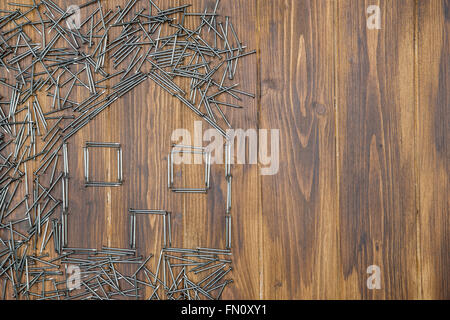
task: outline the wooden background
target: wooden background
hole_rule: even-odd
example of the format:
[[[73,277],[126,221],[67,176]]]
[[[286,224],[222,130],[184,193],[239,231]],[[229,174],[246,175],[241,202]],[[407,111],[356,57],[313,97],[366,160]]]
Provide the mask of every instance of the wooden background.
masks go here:
[[[271,176],[260,176],[261,165],[234,165],[233,170],[232,212],[233,282],[224,292],[225,299],[450,299],[449,146],[450,38],[450,0],[401,1],[325,0],[222,0],[218,12],[231,17],[241,41],[258,53],[240,61],[237,80],[243,90],[256,93],[256,99],[244,99],[244,109],[227,114],[235,128],[280,129],[280,172]],[[211,190],[207,195],[175,194],[167,189],[167,154],[170,150],[172,130],[183,127],[193,132],[195,117],[192,112],[148,80],[106,110],[69,141],[70,172],[69,247],[128,246],[128,208],[164,209],[173,212],[173,246],[186,247],[204,246],[224,248],[226,186],[223,165],[212,166]],[[82,147],[86,141],[118,142],[122,144],[124,185],[118,188],[84,188]],[[138,221],[137,244],[141,254],[160,253],[162,221],[145,217]],[[211,11],[216,0],[159,0],[161,9],[192,2],[191,12],[200,12],[207,6]],[[115,175],[107,168],[115,166],[115,157],[106,153],[91,162],[92,171]],[[368,5],[379,5],[381,9],[381,30],[369,30],[366,25]],[[381,270],[381,290],[369,290],[366,285],[369,265],[378,265]],[[195,174],[182,176],[183,183],[193,184],[200,178]],[[83,3],[77,0],[55,2],[62,6]],[[118,1],[102,1],[105,8],[119,5]],[[148,7],[147,1],[139,1],[137,7]],[[1,0],[2,8],[9,1]]]

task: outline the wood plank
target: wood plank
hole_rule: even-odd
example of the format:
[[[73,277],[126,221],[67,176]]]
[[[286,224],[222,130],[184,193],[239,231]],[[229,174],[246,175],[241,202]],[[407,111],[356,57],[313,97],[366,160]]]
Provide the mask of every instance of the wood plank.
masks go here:
[[[124,96],[104,112],[108,126],[108,139],[123,145],[124,186],[110,190],[110,209],[108,225],[108,241],[112,247],[128,247],[130,231],[128,208],[142,209],[165,210],[171,212],[173,246],[183,247],[183,229],[182,218],[183,206],[167,188],[167,155],[170,150],[170,135],[173,130],[182,126],[184,106],[149,79]],[[158,262],[163,243],[163,217],[151,215],[138,215],[136,225],[136,245],[138,252],[145,260],[150,254],[154,254],[147,266],[152,272],[156,272]],[[141,1],[137,3],[131,14],[145,8],[148,14],[148,2]],[[169,1],[160,6],[162,10],[166,8],[176,6],[179,1]],[[136,267],[129,265],[123,267],[124,271],[130,273]],[[125,61],[120,69],[125,68],[132,59],[131,55]],[[147,287],[145,293],[146,298],[151,295],[152,289]],[[148,71],[149,67],[143,67],[143,71]],[[145,279],[141,273],[141,280]]]
[[[450,299],[450,283],[449,279],[450,261],[450,223],[448,218],[449,210],[449,161],[450,157],[449,112],[450,73],[449,68],[450,44],[449,34],[450,32],[449,1],[418,1],[418,84],[416,141],[417,145],[416,153],[419,195],[418,199],[420,220],[419,236],[420,246],[419,262],[422,288],[421,297],[425,299]]]
[[[233,284],[227,287],[223,293],[223,299],[256,299],[260,297],[258,235],[260,224],[260,213],[258,209],[258,192],[251,192],[258,187],[257,165],[234,165],[232,171],[233,178],[232,185],[232,264],[233,270],[228,278],[233,279]],[[211,188],[207,194],[175,194],[174,199],[183,203],[183,221],[184,231],[183,244],[185,248],[208,247],[225,249],[225,224],[227,188],[223,161],[211,166]],[[229,16],[241,43],[247,46],[247,51],[253,50],[256,46],[256,40],[253,36],[256,31],[256,1],[221,1],[217,10],[221,21],[225,22],[225,16]],[[241,96],[243,101],[229,100],[225,102],[241,104],[244,109],[221,108],[234,128],[251,129],[257,129],[257,107],[256,100]],[[247,92],[256,93],[256,54],[239,60],[235,80],[225,80],[225,85],[239,83],[239,89]],[[192,144],[206,147],[210,142],[204,140],[204,133],[212,127],[200,119],[189,110],[183,107],[182,115],[183,123],[183,128],[190,132]],[[186,172],[182,173],[182,184],[191,187],[198,186],[198,182],[204,177],[204,169],[203,165],[184,165]],[[189,12],[203,12],[206,7],[209,12],[213,11],[216,0],[196,0],[189,2],[193,4]],[[207,40],[213,42],[213,32],[208,33],[205,27],[201,35]],[[186,23],[191,28],[198,25],[199,18],[190,18]],[[227,128],[216,112],[221,128]],[[217,74],[222,75],[223,67]],[[220,77],[215,77],[216,81],[220,82]],[[231,30],[229,40],[232,41]],[[223,45],[218,43],[220,49]]]
[[[414,106],[414,1],[393,2],[389,1],[378,1],[381,11],[381,29],[368,30],[366,20],[366,11],[371,2],[365,1],[348,0],[338,2],[337,37],[337,128],[339,187],[340,270],[343,281],[340,288],[345,299],[393,299],[416,298],[418,292],[416,254],[416,222],[414,184],[414,147],[413,142]],[[370,290],[367,286],[367,267],[377,265],[381,270],[381,290]]]
[[[259,33],[260,101],[260,128],[280,129],[280,159],[279,172],[273,176],[261,176],[261,202],[263,218],[262,244],[263,248],[263,299],[274,299],[338,298],[337,280],[338,276],[338,251],[335,143],[335,120],[333,100],[334,85],[333,64],[333,3],[329,1],[267,1],[258,1]]]
[[[238,164],[236,158],[231,170],[232,177],[232,200],[231,217],[233,271],[231,275],[233,282],[223,295],[223,299],[262,299],[261,290],[261,235],[262,215],[259,202],[260,184],[259,167],[254,163]],[[228,1],[221,1],[219,8],[222,17],[229,16],[241,43],[247,46],[245,51],[249,52],[259,47],[255,35],[258,31],[257,18],[257,1],[251,0]],[[235,130],[255,130],[259,128],[258,119],[258,112],[259,98],[254,99],[239,94],[242,101],[234,99],[219,99],[225,101],[243,106],[243,109],[237,109],[222,107],[223,111]],[[239,83],[239,89],[257,95],[258,77],[257,72],[258,64],[257,55],[254,54],[240,59],[237,66],[236,77],[227,83]],[[226,188],[224,166],[220,165],[221,170],[219,178],[223,187],[221,193],[215,193],[213,202],[220,205],[221,211],[226,209]],[[225,215],[222,214],[221,243],[225,247]],[[229,38],[232,44],[238,45],[231,35]],[[248,148],[253,147],[248,144]]]

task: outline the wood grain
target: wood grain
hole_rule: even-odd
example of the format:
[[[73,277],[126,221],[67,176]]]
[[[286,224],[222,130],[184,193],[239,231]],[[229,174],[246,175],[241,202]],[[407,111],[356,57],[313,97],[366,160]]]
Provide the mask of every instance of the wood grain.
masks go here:
[[[259,186],[260,182],[257,164],[237,164],[235,160],[232,170],[232,236],[233,270],[231,276],[234,283],[224,292],[223,299],[240,299],[244,297],[251,299],[258,299],[262,298],[260,290],[260,253],[261,247],[252,244],[261,242],[261,232],[262,215],[259,205]],[[241,43],[246,45],[249,51],[257,48],[257,39],[254,35],[258,33],[257,18],[256,0],[246,0],[244,1],[221,1],[219,9],[223,17],[229,16]],[[209,245],[215,244],[219,247],[225,247],[225,220],[227,188],[226,184],[224,164],[212,166],[213,181],[214,185],[212,194],[208,194],[208,215],[216,218],[212,221],[214,226],[220,225],[220,229],[213,229],[217,240]],[[243,106],[243,110],[222,109],[234,129],[253,130],[258,129],[258,106],[259,100],[240,95],[241,101],[234,99],[225,99],[231,103],[235,103]],[[235,80],[231,81],[239,84],[241,90],[251,93],[256,94],[258,85],[257,69],[258,65],[256,55],[251,55],[239,60]],[[207,8],[213,8],[216,0],[207,1]],[[188,207],[194,207],[196,203],[190,203]],[[210,226],[205,229],[209,232]]]
[[[239,103],[244,110],[223,109],[235,129],[279,129],[279,171],[273,175],[261,175],[262,164],[233,165],[232,216],[233,283],[223,293],[224,299],[450,299],[449,162],[449,19],[449,0],[401,1],[329,0],[221,0],[218,12],[223,16],[229,16],[242,43],[258,53],[240,60],[236,79],[243,91],[256,93],[256,99],[245,97]],[[207,194],[176,194],[167,189],[167,155],[170,151],[172,132],[176,129],[189,129],[192,144],[207,146],[202,136],[209,127],[178,101],[149,80],[118,100],[69,140],[70,193],[68,243],[72,247],[128,247],[129,233],[128,208],[161,209],[172,212],[172,246],[177,247],[224,247],[226,187],[224,164],[212,164],[211,188]],[[82,148],[87,141],[117,142],[122,145],[124,185],[117,188],[85,188]],[[162,244],[162,220],[152,216],[139,216],[137,226],[137,248],[143,257],[154,254],[148,265],[155,270]],[[114,180],[116,160],[113,152],[91,154],[91,172]],[[177,166],[176,179],[187,187],[203,179],[203,165]],[[215,0],[159,0],[161,9],[189,3],[191,13],[214,9]],[[367,267],[377,264],[381,271],[381,289],[372,291],[367,286]],[[368,5],[378,5],[381,10],[381,30],[367,29]],[[52,99],[42,92],[39,97],[44,109],[49,110]],[[82,4],[82,0],[52,0],[63,8],[70,4]],[[102,1],[104,11],[115,8],[118,2]],[[87,98],[85,90],[76,87],[77,101]],[[136,9],[148,8],[148,1],[137,1]],[[198,141],[194,141],[195,130],[202,125]],[[55,258],[51,241],[47,251]],[[0,0],[2,8],[8,7],[6,0]],[[9,96],[2,86],[1,96]],[[265,141],[258,141],[259,152]],[[119,271],[130,272],[125,265]],[[20,3],[31,3],[27,0],[15,0]],[[195,19],[186,23],[195,26]]]
[[[366,25],[366,8],[370,5],[369,1],[350,1],[339,1],[337,25],[337,127],[339,191],[339,223],[341,272],[344,280],[340,287],[344,297],[358,299],[404,299],[418,297],[416,254],[416,221],[414,185],[415,181],[414,160],[414,80],[414,1],[393,2],[389,1],[379,1],[381,12],[381,30],[369,30]],[[381,290],[371,290],[365,285],[369,275],[365,272],[370,265],[379,265],[381,273]]]
[[[420,249],[419,259],[421,284],[422,288],[421,297],[425,299],[450,299],[449,271],[450,267],[450,254],[449,191],[449,161],[450,157],[449,134],[449,105],[450,69],[449,63],[450,49],[449,30],[450,32],[450,1],[425,1],[418,3],[418,70],[416,118],[416,137],[417,149],[416,160],[418,176],[418,203],[420,218],[420,227],[418,234]]]
[[[258,1],[260,52],[260,128],[280,129],[280,164],[278,173],[271,176],[261,176],[261,207],[263,215],[262,246],[263,298],[268,299],[291,299],[338,298],[338,259],[338,224],[336,188],[335,113],[333,102],[334,83],[333,62],[333,3],[329,1]]]

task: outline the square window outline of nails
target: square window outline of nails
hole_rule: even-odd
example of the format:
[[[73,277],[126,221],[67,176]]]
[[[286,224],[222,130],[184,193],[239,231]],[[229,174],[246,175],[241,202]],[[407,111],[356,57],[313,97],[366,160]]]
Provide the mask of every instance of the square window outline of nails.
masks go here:
[[[85,187],[114,187],[121,186],[123,183],[122,160],[122,149],[120,143],[96,142],[86,142],[83,148],[84,154],[84,163]],[[89,148],[102,148],[117,149],[117,166],[118,174],[116,182],[100,181],[89,181]]]
[[[163,210],[136,209],[129,208],[128,213],[129,211],[129,223],[130,221],[129,228],[129,245],[131,249],[136,249],[136,219],[137,215],[152,215],[161,216],[163,219],[163,240],[162,244],[163,248],[171,247],[172,241],[171,212]]]
[[[206,193],[210,187],[211,156],[211,152],[205,147],[200,147],[181,145],[172,145],[171,151],[168,155],[168,187],[172,192],[179,193]],[[182,153],[201,154],[205,160],[205,188],[174,188],[174,182],[173,175],[174,171],[173,166],[174,165],[173,158],[174,153]]]

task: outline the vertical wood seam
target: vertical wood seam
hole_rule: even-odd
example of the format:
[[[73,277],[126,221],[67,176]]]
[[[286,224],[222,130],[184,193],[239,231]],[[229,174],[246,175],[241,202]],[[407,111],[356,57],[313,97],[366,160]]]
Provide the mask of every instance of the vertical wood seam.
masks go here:
[[[339,267],[340,265],[341,254],[340,247],[341,246],[340,239],[340,178],[339,155],[339,130],[338,94],[338,71],[337,64],[339,59],[339,55],[337,41],[337,37],[338,33],[337,30],[339,27],[339,7],[337,1],[334,1],[333,4],[334,28],[333,29],[333,48],[334,54],[333,65],[334,79],[333,83],[334,97],[333,97],[335,121],[335,154],[336,176],[336,203],[337,227],[337,240],[337,260]],[[340,279],[340,269],[337,270],[338,280]],[[336,288],[337,290],[339,286],[339,282]],[[336,292],[336,298],[338,293]]]
[[[258,263],[259,281],[259,299],[265,299],[264,288],[264,251],[263,222],[262,195],[262,185],[260,171],[260,163],[257,161],[257,173],[258,195],[258,210],[259,214],[258,239],[259,237],[258,255],[259,259]],[[255,0],[256,10],[256,49],[256,58],[257,62],[256,71],[256,78],[257,82],[256,87],[256,94],[257,120],[256,122],[258,132],[261,125],[261,90],[262,86],[261,81],[261,56],[260,35],[261,37],[260,14],[258,0]],[[260,143],[258,138],[257,145],[258,155],[259,153]]]
[[[415,0],[414,11],[414,16],[415,20],[414,25],[414,97],[415,101],[414,106],[414,135],[413,139],[414,157],[414,162],[415,186],[414,184],[415,192],[415,204],[416,242],[416,249],[417,281],[418,299],[423,299],[423,277],[421,265],[421,222],[420,215],[421,217],[420,198],[420,179],[418,159],[417,141],[419,130],[418,124],[419,100],[419,54],[418,50],[419,34],[419,13],[418,0]]]

